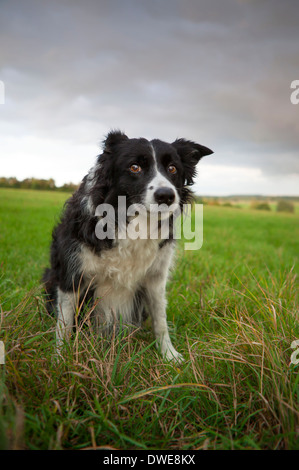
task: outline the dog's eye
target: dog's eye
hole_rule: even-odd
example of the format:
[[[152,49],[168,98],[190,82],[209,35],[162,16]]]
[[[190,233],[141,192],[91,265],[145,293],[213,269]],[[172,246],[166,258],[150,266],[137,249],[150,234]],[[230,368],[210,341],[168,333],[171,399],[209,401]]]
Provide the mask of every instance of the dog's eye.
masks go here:
[[[168,168],[168,172],[172,174],[178,173],[177,172],[177,170],[175,166],[173,165],[169,165]]]
[[[142,171],[141,167],[137,164],[132,164],[129,169],[130,169],[131,172],[135,174],[137,174],[141,172]]]

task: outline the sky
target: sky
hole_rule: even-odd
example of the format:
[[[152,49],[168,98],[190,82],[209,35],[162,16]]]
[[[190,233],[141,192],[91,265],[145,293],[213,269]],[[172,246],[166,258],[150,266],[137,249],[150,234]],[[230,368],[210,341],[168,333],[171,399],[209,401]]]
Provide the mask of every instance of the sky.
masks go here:
[[[291,102],[292,82],[299,79],[299,9],[297,0],[50,0],[0,0],[0,176],[51,178],[59,185],[69,182],[79,183],[101,152],[101,143],[111,129],[120,129],[130,137],[158,138],[170,142],[182,137],[195,141],[212,149],[214,154],[203,158],[198,165],[198,175],[193,189],[197,194],[221,196],[236,194],[299,195],[299,105]]]

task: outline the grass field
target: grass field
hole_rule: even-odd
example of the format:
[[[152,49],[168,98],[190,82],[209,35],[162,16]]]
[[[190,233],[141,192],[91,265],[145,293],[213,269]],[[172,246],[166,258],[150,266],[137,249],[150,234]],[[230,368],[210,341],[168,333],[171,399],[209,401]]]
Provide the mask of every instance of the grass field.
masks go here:
[[[168,289],[168,320],[174,345],[186,360],[180,367],[163,361],[155,350],[150,323],[135,333],[116,337],[112,344],[98,339],[89,328],[77,329],[61,363],[53,356],[55,321],[46,314],[39,281],[43,268],[48,264],[48,251],[53,224],[57,221],[66,193],[0,189],[0,338],[6,347],[6,365],[0,367],[0,448],[21,449],[82,449],[95,448],[140,449],[299,449],[299,366],[291,363],[291,342],[299,338],[298,318],[299,314],[298,295],[299,215],[209,206],[204,206],[204,243],[200,251],[184,251],[182,241],[178,244],[177,261]]]

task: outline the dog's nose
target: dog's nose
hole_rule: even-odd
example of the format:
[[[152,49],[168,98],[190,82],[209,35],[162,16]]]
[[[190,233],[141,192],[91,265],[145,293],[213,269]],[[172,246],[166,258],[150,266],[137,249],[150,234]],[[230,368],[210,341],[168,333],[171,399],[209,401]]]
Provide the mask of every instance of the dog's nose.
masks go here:
[[[155,199],[158,204],[164,204],[171,205],[174,201],[175,197],[175,193],[174,192],[171,188],[165,187],[161,187],[155,191],[154,196]]]

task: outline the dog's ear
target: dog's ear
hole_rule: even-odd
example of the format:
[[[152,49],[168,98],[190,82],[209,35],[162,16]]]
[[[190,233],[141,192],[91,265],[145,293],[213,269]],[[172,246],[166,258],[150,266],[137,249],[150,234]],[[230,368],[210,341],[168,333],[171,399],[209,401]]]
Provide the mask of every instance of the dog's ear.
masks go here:
[[[114,131],[110,131],[103,143],[103,149],[105,153],[112,153],[115,146],[127,140],[128,140],[128,138],[124,133],[119,130],[112,130]]]
[[[212,150],[204,146],[188,140],[184,139],[178,139],[171,144],[176,150],[182,161],[185,171],[186,185],[193,185],[193,179],[196,175],[196,166],[200,159],[205,156],[214,153]]]

